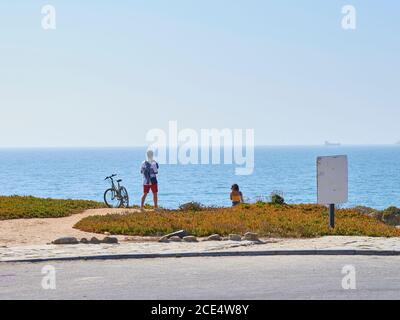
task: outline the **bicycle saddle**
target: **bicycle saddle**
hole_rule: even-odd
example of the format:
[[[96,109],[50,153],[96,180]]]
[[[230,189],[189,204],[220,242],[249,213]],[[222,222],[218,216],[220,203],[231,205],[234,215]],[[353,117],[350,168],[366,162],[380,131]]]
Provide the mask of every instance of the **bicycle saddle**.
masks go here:
[[[121,179],[117,180],[118,183],[123,181],[121,180],[123,179]]]

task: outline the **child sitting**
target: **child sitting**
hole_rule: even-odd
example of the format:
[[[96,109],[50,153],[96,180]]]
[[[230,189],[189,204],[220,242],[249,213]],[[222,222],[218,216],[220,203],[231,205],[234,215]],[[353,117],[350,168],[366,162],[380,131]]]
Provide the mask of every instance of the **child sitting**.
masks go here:
[[[231,191],[230,198],[232,202],[232,206],[235,206],[243,202],[243,196],[242,192],[240,192],[238,184],[233,184],[231,188]]]

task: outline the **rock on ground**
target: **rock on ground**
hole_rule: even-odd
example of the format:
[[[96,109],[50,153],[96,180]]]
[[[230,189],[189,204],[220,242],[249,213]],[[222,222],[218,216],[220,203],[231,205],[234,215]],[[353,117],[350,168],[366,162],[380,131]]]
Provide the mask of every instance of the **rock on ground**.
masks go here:
[[[183,240],[178,236],[172,236],[174,237],[170,237],[169,240],[169,241],[174,242],[180,242]]]
[[[101,242],[98,238],[94,237],[92,237],[90,241],[91,244],[100,244]]]
[[[55,240],[52,242],[53,244],[62,245],[74,244],[78,244],[80,242],[74,237],[62,237],[64,238],[59,238]]]
[[[189,236],[189,234],[184,230],[180,230],[166,235],[164,237],[168,238],[168,239],[172,237],[177,236],[181,238],[183,238],[187,236]]]
[[[102,241],[102,243],[111,244],[118,244],[118,239],[114,237],[105,237]]]
[[[258,234],[256,233],[248,232],[244,234],[243,240],[258,242],[260,241],[258,237]]]
[[[229,236],[229,240],[232,241],[241,241],[241,236],[237,234],[230,234]]]
[[[188,242],[197,242],[197,238],[194,236],[187,236],[183,238],[183,241]]]
[[[167,237],[165,236],[161,237],[158,241],[158,242],[163,243],[168,243],[169,241]]]
[[[213,234],[206,238],[206,241],[221,241],[222,239],[220,235],[218,234]]]
[[[166,235],[165,235],[158,240],[158,242],[162,242],[166,243],[169,242],[170,239],[174,237],[178,237],[181,239],[190,235],[184,230],[180,230]],[[175,238],[175,240],[175,242],[180,241]],[[174,240],[170,240],[173,241],[174,241]]]

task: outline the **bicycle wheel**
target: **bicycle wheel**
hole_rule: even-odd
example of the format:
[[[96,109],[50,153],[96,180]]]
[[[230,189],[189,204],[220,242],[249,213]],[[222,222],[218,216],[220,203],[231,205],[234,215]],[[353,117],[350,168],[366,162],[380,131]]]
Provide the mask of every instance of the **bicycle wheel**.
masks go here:
[[[104,194],[104,201],[106,205],[110,208],[116,208],[120,207],[121,203],[116,191],[114,189],[110,188],[111,189],[106,190]]]
[[[129,196],[127,191],[125,187],[121,187],[120,192],[121,197],[120,202],[120,207],[128,208],[129,206]]]

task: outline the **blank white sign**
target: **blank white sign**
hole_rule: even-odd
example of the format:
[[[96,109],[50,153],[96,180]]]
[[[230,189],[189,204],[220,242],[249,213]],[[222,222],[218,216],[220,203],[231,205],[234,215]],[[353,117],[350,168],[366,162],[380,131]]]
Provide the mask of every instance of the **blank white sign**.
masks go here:
[[[318,200],[318,204],[338,204],[348,202],[348,161],[347,156],[326,156],[326,157],[317,157],[317,178]]]

